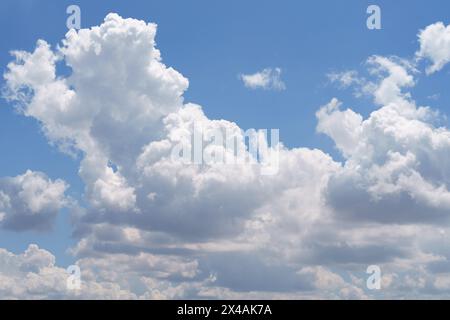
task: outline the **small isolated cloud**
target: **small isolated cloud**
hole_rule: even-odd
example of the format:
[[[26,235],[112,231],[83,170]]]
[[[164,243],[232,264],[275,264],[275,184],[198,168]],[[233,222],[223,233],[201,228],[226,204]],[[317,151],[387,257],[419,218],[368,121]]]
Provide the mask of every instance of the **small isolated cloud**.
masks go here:
[[[434,94],[427,96],[428,99],[433,100],[439,100],[440,96],[441,95],[437,93],[435,94]]]
[[[431,74],[442,69],[450,60],[450,24],[446,27],[441,21],[428,26],[418,34],[420,46],[419,51],[415,54],[420,58],[424,58],[428,59],[432,62],[431,66],[427,67],[426,72],[427,74]]]
[[[356,84],[356,85],[360,84],[365,81],[363,80],[365,79],[360,78],[357,71],[353,70],[347,70],[349,71],[337,72],[332,72],[328,74],[327,75],[328,80],[333,83],[337,83],[343,88],[347,88],[351,86]]]
[[[261,88],[267,90],[277,90],[279,91],[287,89],[285,83],[281,80],[281,76],[282,70],[279,68],[266,68],[261,71],[253,74],[242,74],[238,77],[243,81],[245,86],[252,89],[256,89]]]

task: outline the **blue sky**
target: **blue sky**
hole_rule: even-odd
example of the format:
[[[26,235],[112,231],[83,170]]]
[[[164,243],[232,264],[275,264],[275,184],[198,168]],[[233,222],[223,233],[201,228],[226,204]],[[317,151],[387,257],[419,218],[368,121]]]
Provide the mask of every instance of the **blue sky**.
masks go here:
[[[281,141],[289,148],[299,147],[318,148],[331,155],[337,162],[343,158],[331,138],[316,132],[317,121],[315,113],[333,97],[343,101],[345,106],[366,117],[377,108],[370,97],[354,97],[351,90],[343,90],[331,84],[327,77],[329,73],[355,69],[365,75],[365,60],[372,55],[395,56],[412,59],[419,46],[417,35],[420,30],[437,21],[449,22],[450,3],[446,1],[338,1],[205,1],[18,1],[0,2],[0,63],[2,74],[7,71],[6,65],[12,60],[9,51],[14,50],[32,51],[38,39],[45,39],[54,49],[66,33],[67,5],[76,4],[81,7],[81,27],[86,28],[100,24],[108,13],[115,12],[124,17],[129,17],[159,24],[156,41],[164,63],[172,67],[189,79],[189,87],[184,95],[185,101],[201,104],[208,118],[233,120],[242,128],[279,128]],[[47,141],[38,122],[34,118],[21,116],[3,98],[0,102],[0,176],[17,176],[28,169],[45,172],[51,179],[63,179],[71,186],[67,194],[83,203],[84,183],[78,175],[79,159],[61,153]],[[35,243],[53,253],[60,265],[65,266],[76,260],[65,251],[77,242],[71,236],[69,210],[65,208],[57,218],[53,231],[46,233],[32,231],[20,232],[0,230],[0,246],[14,253],[23,252],[30,243]],[[426,77],[423,72],[418,76],[413,96],[418,105],[430,105],[444,114],[449,114],[450,96],[448,88],[449,66],[439,72]],[[251,74],[266,68],[281,68],[286,90],[251,90],[245,87],[239,78],[239,74]],[[380,5],[382,15],[382,30],[368,30],[366,26],[366,9],[369,4]],[[429,97],[439,93],[437,100]],[[425,61],[419,63],[423,71]],[[1,87],[6,86],[2,78]],[[449,122],[442,120],[447,127]]]

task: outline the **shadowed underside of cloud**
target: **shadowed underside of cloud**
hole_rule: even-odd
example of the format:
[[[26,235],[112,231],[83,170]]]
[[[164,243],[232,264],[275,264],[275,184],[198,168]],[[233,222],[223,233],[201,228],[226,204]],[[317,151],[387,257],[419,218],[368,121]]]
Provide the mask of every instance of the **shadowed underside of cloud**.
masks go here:
[[[16,177],[0,178],[0,228],[18,231],[32,230],[47,231],[50,229],[59,210],[70,205],[71,201],[64,193],[68,186],[63,180],[50,181],[45,174],[37,172],[28,171],[22,175]]]
[[[197,124],[207,131],[235,132],[237,146],[246,149],[245,139],[235,122],[208,119],[199,105],[184,102],[183,97],[189,81],[175,70],[163,64],[160,52],[155,46],[156,25],[110,13],[100,26],[68,32],[61,45],[54,50],[43,40],[38,41],[33,53],[17,51],[4,76],[7,84],[5,94],[25,116],[37,119],[49,141],[63,152],[80,155],[79,174],[85,184],[86,207],[73,209],[74,232],[80,240],[72,250],[81,268],[83,284],[81,291],[67,291],[64,270],[56,266],[52,254],[32,244],[23,255],[0,250],[0,297],[97,298],[315,298],[422,297],[449,293],[450,271],[442,268],[449,263],[450,251],[443,245],[449,238],[448,217],[450,213],[450,131],[432,125],[438,115],[427,107],[417,106],[407,89],[414,88],[416,71],[412,63],[396,58],[370,57],[368,63],[375,78],[372,82],[364,81],[366,93],[372,95],[378,108],[365,118],[351,109],[342,110],[340,101],[333,99],[317,111],[318,131],[331,137],[346,161],[338,163],[321,150],[280,146],[278,174],[262,175],[252,163],[230,165],[212,164],[193,165],[171,158],[171,151],[182,142],[192,151],[191,135]],[[38,228],[38,222],[29,219],[32,212],[40,216],[39,223],[51,224],[51,219],[64,204],[65,182],[49,180],[37,174],[38,184],[26,183],[17,178],[0,180],[0,212],[6,212],[1,221],[2,227],[23,226]],[[374,294],[365,289],[365,270],[369,264],[379,264],[383,271],[382,292]],[[56,74],[57,63],[65,63],[73,72],[67,77]],[[360,81],[350,81],[348,85],[359,85]],[[35,177],[30,171],[24,177]]]

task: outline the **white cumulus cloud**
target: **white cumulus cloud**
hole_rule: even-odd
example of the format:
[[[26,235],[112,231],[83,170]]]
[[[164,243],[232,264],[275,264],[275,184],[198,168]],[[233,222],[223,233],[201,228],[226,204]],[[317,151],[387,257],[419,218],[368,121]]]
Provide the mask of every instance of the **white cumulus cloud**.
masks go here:
[[[71,201],[65,194],[68,185],[63,181],[59,179],[54,181],[50,180],[45,174],[28,170],[25,174],[14,177],[6,177],[0,178],[0,227],[7,229],[20,231],[29,230],[46,230],[50,229],[58,213],[62,208],[70,205]]]
[[[418,36],[419,38],[420,48],[416,55],[420,58],[425,58],[431,61],[433,64],[426,69],[427,74],[431,74],[440,70],[450,61],[450,25],[446,26],[441,22],[437,22],[428,26],[419,32]]]
[[[155,44],[156,25],[110,13],[99,26],[68,33],[60,46],[54,49],[41,39],[32,53],[16,51],[5,75],[7,86],[6,95],[24,115],[38,120],[50,142],[65,152],[76,153],[81,157],[79,173],[85,185],[86,207],[73,213],[73,221],[78,243],[70,250],[77,258],[86,287],[75,297],[148,298],[262,298],[366,298],[375,295],[364,288],[365,270],[369,264],[378,264],[386,274],[384,297],[425,296],[446,293],[450,252],[444,244],[449,240],[449,130],[433,125],[436,114],[429,108],[416,105],[411,92],[416,82],[414,67],[405,60],[378,56],[369,57],[370,74],[376,79],[368,81],[375,108],[368,118],[351,109],[341,110],[342,103],[335,98],[317,111],[317,131],[329,135],[344,159],[337,161],[320,149],[288,148],[279,143],[279,171],[273,175],[263,175],[254,163],[217,164],[213,163],[192,164],[171,157],[173,150],[182,142],[188,152],[193,150],[191,137],[197,124],[207,132],[233,132],[236,145],[245,151],[239,156],[251,158],[241,129],[232,121],[208,119],[200,105],[185,102],[183,96],[189,81],[175,70],[165,65]],[[1,297],[53,297],[74,297],[65,291],[64,269],[57,267],[51,254],[32,245],[25,254],[13,254],[3,250],[0,257],[11,262],[3,264]],[[29,190],[23,193],[31,211],[48,208],[65,189],[59,184],[59,194],[50,183],[45,192]],[[283,89],[279,69],[266,69],[261,73],[241,76],[252,87]],[[0,188],[1,222],[7,221],[14,193]],[[23,264],[28,251],[39,253],[28,265],[33,271],[24,279]],[[73,72],[67,76],[57,75],[56,62],[65,63]],[[231,155],[224,146],[209,146],[209,151]]]

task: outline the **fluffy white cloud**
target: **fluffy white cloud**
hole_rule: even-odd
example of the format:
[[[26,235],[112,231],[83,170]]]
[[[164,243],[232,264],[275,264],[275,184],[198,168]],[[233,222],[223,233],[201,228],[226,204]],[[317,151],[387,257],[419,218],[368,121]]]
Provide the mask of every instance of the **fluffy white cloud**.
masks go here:
[[[44,173],[28,171],[25,174],[13,177],[0,178],[0,227],[7,229],[20,231],[29,230],[47,230],[51,227],[54,220],[60,209],[71,204],[71,200],[65,196],[65,192],[68,186],[64,181],[58,179],[54,181],[50,180]]]
[[[431,74],[442,69],[450,60],[450,26],[445,26],[441,21],[428,26],[419,32],[418,36],[419,38],[420,48],[416,55],[420,58],[424,58],[429,59],[433,64],[426,69],[427,74]]]
[[[450,192],[449,163],[446,159],[450,151],[450,131],[442,127],[433,127],[431,120],[437,116],[428,107],[417,107],[408,92],[402,92],[403,88],[411,87],[414,83],[413,77],[408,72],[407,66],[386,58],[373,57],[369,60],[378,67],[377,73],[387,72],[387,76],[380,81],[373,93],[375,101],[381,108],[371,113],[368,119],[363,120],[362,116],[349,109],[344,111],[339,110],[339,102],[335,99],[318,111],[317,116],[319,121],[318,130],[329,135],[346,158],[344,169],[331,178],[327,197],[330,204],[341,213],[354,219],[368,219],[377,221],[407,223],[413,221],[425,222],[448,220]]]
[[[417,106],[405,89],[414,87],[415,68],[405,60],[375,56],[369,59],[370,73],[376,80],[362,82],[379,107],[367,118],[350,109],[342,111],[336,98],[317,112],[318,132],[330,135],[345,160],[338,163],[321,150],[301,148],[288,149],[279,143],[278,170],[275,175],[262,175],[257,160],[246,149],[245,136],[236,124],[229,121],[208,119],[200,106],[182,101],[189,82],[180,73],[164,65],[155,44],[156,25],[109,14],[100,26],[69,32],[61,46],[53,50],[45,41],[39,41],[33,53],[15,52],[16,61],[9,64],[5,77],[8,86],[7,97],[17,102],[23,114],[38,120],[50,142],[59,146],[62,151],[81,155],[79,175],[86,185],[87,207],[74,213],[75,234],[80,239],[72,251],[77,256],[86,287],[77,297],[177,298],[214,297],[366,298],[374,295],[365,290],[365,271],[368,264],[379,264],[386,273],[383,282],[390,289],[382,293],[389,297],[416,290],[415,295],[446,292],[446,273],[441,270],[449,262],[450,252],[440,243],[448,237],[449,187],[449,130],[432,125],[436,115],[429,108]],[[39,251],[44,258],[32,260],[32,279],[23,281],[15,293],[13,284],[3,291],[3,297],[28,296],[29,281],[43,281],[33,286],[41,296],[73,297],[64,293],[64,270],[55,266],[50,254]],[[223,164],[214,162],[186,163],[183,158],[173,158],[173,151],[182,145],[187,153],[193,152],[192,137],[196,126],[201,126],[206,134],[201,140],[208,154],[231,156],[236,160],[250,159],[254,161]],[[242,80],[251,87],[283,89],[279,69],[266,70],[259,74],[242,76]],[[232,132],[236,147],[245,151],[237,156],[224,146],[209,144],[208,135],[214,132]],[[1,274],[10,285],[24,275],[7,268]],[[66,63],[73,72],[65,78],[56,74],[56,63]],[[42,264],[61,275],[56,281],[40,271]],[[11,194],[4,192],[0,194],[0,206],[11,206]],[[4,251],[3,255],[21,263],[24,258]],[[33,208],[46,207],[43,199],[32,203]],[[443,233],[435,233],[438,223]],[[355,86],[361,83],[343,79]]]
[[[90,280],[90,273],[83,273],[81,280],[82,285],[79,290],[70,289],[67,285],[68,278],[70,275],[65,269],[55,265],[55,257],[49,252],[38,247],[37,245],[31,244],[23,253],[17,255],[0,248],[0,299],[7,299],[103,299],[129,299],[136,298],[136,295],[120,287],[117,283],[105,282],[100,281],[98,276],[94,282]]]
[[[320,109],[316,114],[318,120],[317,131],[326,134],[332,138],[336,145],[342,152],[345,156],[351,154],[357,146],[361,133],[359,129],[363,120],[362,116],[349,109],[342,111],[338,110],[341,104],[335,97],[328,104]]]
[[[281,78],[281,72],[282,72],[280,68],[266,68],[261,71],[253,74],[241,74],[239,77],[243,82],[245,86],[249,88],[254,89],[260,88],[270,90],[285,90],[286,88],[285,84]]]

